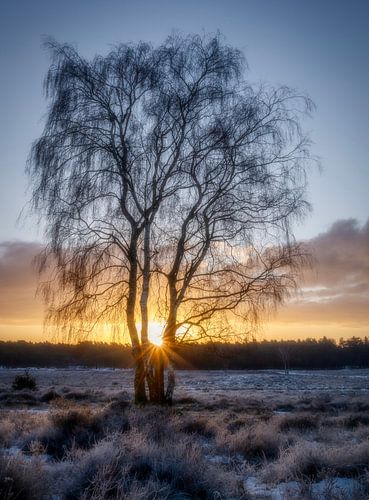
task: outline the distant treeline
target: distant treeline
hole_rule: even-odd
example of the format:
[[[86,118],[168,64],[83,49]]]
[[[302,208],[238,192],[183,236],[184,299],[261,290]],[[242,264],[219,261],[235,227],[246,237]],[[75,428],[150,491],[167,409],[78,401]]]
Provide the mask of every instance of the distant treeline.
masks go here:
[[[317,340],[313,339],[290,341],[254,341],[236,344],[217,344],[185,345],[176,347],[175,365],[180,369],[337,369],[346,367],[369,368],[369,338],[352,337],[338,342],[325,338]],[[130,347],[126,345],[90,342],[84,342],[74,345],[69,344],[31,343],[23,341],[11,342],[0,341],[0,365],[6,367],[58,367],[79,366],[97,368],[129,368],[133,366]]]

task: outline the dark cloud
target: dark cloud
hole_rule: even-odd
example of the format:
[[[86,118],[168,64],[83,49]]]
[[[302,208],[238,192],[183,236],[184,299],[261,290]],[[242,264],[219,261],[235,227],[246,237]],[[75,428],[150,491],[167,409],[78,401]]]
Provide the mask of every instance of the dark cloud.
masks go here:
[[[369,220],[362,226],[354,219],[336,221],[327,232],[320,234],[307,243],[313,257],[313,264],[311,269],[305,271],[301,293],[298,299],[293,301],[285,308],[281,310],[277,320],[283,321],[321,323],[338,323],[355,326],[367,326],[369,331]]]
[[[369,219],[363,227],[360,227],[357,221],[353,219],[336,221],[328,231],[319,235],[315,238],[309,241],[309,245],[315,260],[313,272],[307,275],[307,281],[315,286],[338,287],[356,287],[359,285],[367,285],[369,282]]]

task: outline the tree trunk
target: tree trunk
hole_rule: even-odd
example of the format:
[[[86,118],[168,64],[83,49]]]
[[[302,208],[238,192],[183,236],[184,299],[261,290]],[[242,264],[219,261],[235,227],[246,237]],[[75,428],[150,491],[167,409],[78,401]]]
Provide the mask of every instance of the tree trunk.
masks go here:
[[[175,387],[175,374],[173,362],[173,347],[175,342],[176,326],[176,309],[177,308],[173,307],[169,315],[168,319],[167,326],[164,333],[164,346],[166,358],[167,370],[167,386],[165,394],[165,402],[170,405],[172,404],[173,400],[173,395]]]
[[[162,347],[151,346],[150,350],[150,354],[148,355],[149,363],[149,368],[146,372],[149,389],[150,402],[157,404],[165,404],[165,389],[164,378],[165,356]]]
[[[167,370],[168,375],[167,378],[167,387],[166,391],[165,398],[167,404],[172,405],[173,400],[173,396],[175,385],[175,373],[173,363],[169,362]]]
[[[165,403],[165,399],[164,370],[164,357],[162,349],[160,347],[156,350],[157,354],[155,362],[155,381],[156,397],[156,401],[159,405]]]
[[[150,281],[150,234],[151,226],[149,221],[146,220],[144,232],[144,263],[142,273],[142,287],[140,303],[141,315],[141,342],[143,350],[144,360],[146,375],[146,380],[149,392],[149,399],[152,403],[155,399],[155,369],[153,365],[153,350],[150,344],[148,335],[149,333],[149,324],[148,305]]]
[[[134,384],[135,402],[141,404],[146,403],[147,401],[145,383],[145,369],[144,354],[139,339],[135,319],[136,291],[137,293],[137,234],[131,236],[131,242],[129,252],[130,269],[129,276],[129,293],[128,293],[126,310],[127,324],[132,345],[132,352],[135,364],[135,373]]]
[[[145,383],[145,378],[146,374],[145,365],[143,354],[141,349],[133,349],[133,353],[135,364],[134,389],[134,398],[136,404],[145,404],[147,401]]]

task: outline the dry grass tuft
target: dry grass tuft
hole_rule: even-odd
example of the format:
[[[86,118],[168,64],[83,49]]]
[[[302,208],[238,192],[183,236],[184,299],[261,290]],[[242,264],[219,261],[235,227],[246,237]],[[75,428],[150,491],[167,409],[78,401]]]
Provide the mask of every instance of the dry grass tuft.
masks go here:
[[[316,415],[310,414],[294,414],[288,415],[282,417],[279,422],[279,429],[282,431],[296,430],[301,431],[309,431],[318,427],[319,423],[319,419]]]
[[[277,426],[265,422],[261,422],[246,428],[242,428],[233,434],[225,434],[217,440],[221,450],[234,454],[240,454],[247,459],[251,460],[270,459],[274,459],[278,457],[281,450],[285,448],[289,443],[288,439],[279,432]]]
[[[199,416],[192,416],[182,419],[180,427],[181,431],[187,434],[194,434],[208,438],[213,438],[217,434],[217,430],[215,425],[210,422],[207,418]]]
[[[269,465],[264,472],[264,477],[270,481],[279,482],[291,480],[301,477],[310,478],[325,477],[328,475],[335,477],[357,477],[367,472],[369,468],[369,441],[354,445],[338,446],[329,446],[321,444],[302,441],[287,449],[283,450],[278,460],[274,463]]]
[[[4,500],[11,500],[15,499],[24,500],[36,500],[41,498],[45,492],[42,470],[37,464],[31,464],[27,462],[19,456],[11,457],[6,457],[0,456],[0,498]]]
[[[59,398],[62,397],[53,389],[51,389],[47,391],[40,396],[40,401],[43,402],[49,403],[49,402]]]

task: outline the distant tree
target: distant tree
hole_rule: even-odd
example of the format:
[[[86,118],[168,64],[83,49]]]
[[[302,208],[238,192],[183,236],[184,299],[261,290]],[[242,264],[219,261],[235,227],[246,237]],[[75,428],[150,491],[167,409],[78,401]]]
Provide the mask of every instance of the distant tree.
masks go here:
[[[305,168],[310,160],[309,143],[300,130],[300,115],[312,109],[311,101],[286,87],[272,88],[251,86],[244,79],[244,59],[239,51],[224,44],[221,37],[171,36],[157,49],[146,43],[120,45],[104,57],[98,55],[91,61],[82,58],[72,46],[48,42],[53,60],[45,81],[46,96],[51,100],[44,132],[32,147],[28,170],[33,192],[33,207],[46,221],[47,248],[40,262],[40,271],[50,265],[53,270],[52,278],[42,286],[48,309],[47,322],[67,334],[68,339],[83,339],[106,324],[115,331],[127,326],[135,363],[135,400],[145,403],[147,382],[151,401],[171,402],[174,386],[173,347],[176,342],[218,338],[241,339],[262,311],[281,302],[291,288],[304,255],[291,234],[291,221],[305,212]],[[150,344],[149,330],[152,319],[163,322],[163,348],[155,348]],[[169,375],[166,391],[164,381],[165,366]]]
[[[290,349],[291,345],[289,345],[289,343],[284,342],[279,345],[278,350],[279,354],[280,354],[283,365],[284,370],[286,375],[288,375],[290,370]]]

